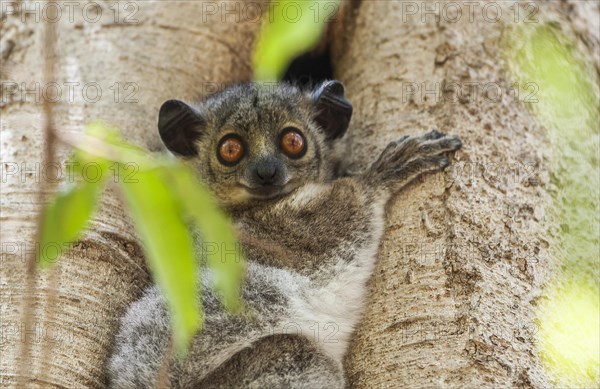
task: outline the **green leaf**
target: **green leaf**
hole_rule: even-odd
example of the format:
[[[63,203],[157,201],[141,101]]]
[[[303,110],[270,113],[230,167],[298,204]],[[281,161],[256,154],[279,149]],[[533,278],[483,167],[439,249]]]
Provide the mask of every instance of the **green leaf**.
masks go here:
[[[79,137],[75,147],[76,158],[84,163],[103,161],[110,161],[114,164],[119,163],[120,166],[114,165],[121,168],[124,164],[135,165],[140,169],[154,169],[161,165],[160,160],[155,159],[148,151],[134,145],[128,143],[121,138],[118,130],[111,126],[98,122],[92,122],[86,126],[85,133]]]
[[[45,208],[43,212],[41,222],[40,247],[37,253],[37,264],[43,268],[47,267],[54,263],[65,249],[69,248],[72,244],[81,234],[86,227],[96,208],[98,195],[102,188],[102,182],[92,182],[82,181],[66,188],[57,194]]]
[[[213,200],[212,196],[208,190],[196,177],[193,171],[186,168],[172,170],[173,188],[186,212],[190,214],[202,235],[202,254],[214,272],[214,286],[221,296],[226,307],[234,311],[239,309],[239,286],[244,275],[244,262],[240,248],[230,221]]]
[[[68,178],[73,181],[62,190],[57,193],[43,209],[40,224],[40,247],[36,254],[36,262],[41,268],[46,268],[53,264],[80,236],[87,226],[97,207],[98,197],[108,177],[109,163],[108,161],[76,148],[72,157],[67,166],[69,167]],[[86,126],[86,133],[93,133],[95,137],[100,137],[104,139],[117,139],[113,129],[102,127],[99,123]],[[93,176],[89,175],[93,171]]]
[[[563,380],[558,387],[594,387],[600,378],[600,291],[597,282],[588,280],[584,277],[563,277],[548,284],[545,290],[546,295],[541,304],[538,314],[539,330],[538,337],[540,341],[538,348],[542,361],[551,374]],[[567,381],[570,385],[566,386]]]
[[[136,172],[134,179],[117,180],[123,193],[127,208],[132,218],[154,278],[165,296],[171,314],[176,351],[180,355],[184,354],[191,339],[201,324],[194,243],[184,219],[191,216],[204,238],[201,254],[207,258],[208,265],[214,270],[216,288],[228,308],[237,310],[239,303],[239,286],[243,273],[243,263],[233,230],[227,218],[213,201],[209,191],[197,179],[194,172],[174,158],[157,157],[122,140],[117,130],[112,127],[96,122],[87,126],[84,134],[76,134],[70,140],[75,149],[72,165],[78,181],[57,195],[44,211],[41,238],[43,247],[52,241],[59,250],[81,233],[95,210],[97,197],[111,170],[116,174],[133,164]],[[85,177],[88,164],[95,164],[103,174],[98,179]],[[46,265],[53,252],[41,250],[39,262]]]
[[[310,1],[306,0],[298,1],[284,0],[273,3],[262,27],[254,52],[253,60],[255,81],[276,81],[281,79],[285,70],[294,58],[315,46],[325,26],[332,7],[337,7],[340,1],[328,2],[326,7],[322,7],[320,1]]]
[[[192,240],[182,217],[182,210],[177,198],[165,184],[166,180],[164,168],[145,171],[140,171],[137,175],[138,183],[121,182],[121,186],[128,210],[132,217],[151,269],[156,281],[166,297],[171,314],[174,331],[175,349],[179,355],[184,355],[188,344],[200,325],[200,314],[198,306],[197,275]]]

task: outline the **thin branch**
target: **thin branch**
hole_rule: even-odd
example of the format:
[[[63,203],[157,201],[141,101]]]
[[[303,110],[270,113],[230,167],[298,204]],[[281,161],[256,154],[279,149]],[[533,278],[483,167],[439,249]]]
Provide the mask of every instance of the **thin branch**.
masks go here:
[[[32,327],[34,316],[34,295],[37,289],[36,249],[28,255],[26,262],[26,282],[22,320],[26,332]],[[55,161],[55,139],[53,107],[50,101],[43,95],[42,105],[44,120],[44,137],[43,166],[48,166]],[[42,50],[44,61],[44,80],[47,84],[54,80],[56,24],[46,22],[44,26],[44,44]],[[25,338],[21,344],[19,370],[17,376],[17,387],[27,387],[26,375],[33,370],[30,352],[30,342]],[[52,184],[47,180],[42,180],[37,195],[37,204],[41,205],[45,204],[45,194],[52,189]],[[39,214],[34,238],[34,242],[40,242],[42,210]],[[49,0],[49,4],[55,1]],[[56,279],[52,275],[50,279]]]

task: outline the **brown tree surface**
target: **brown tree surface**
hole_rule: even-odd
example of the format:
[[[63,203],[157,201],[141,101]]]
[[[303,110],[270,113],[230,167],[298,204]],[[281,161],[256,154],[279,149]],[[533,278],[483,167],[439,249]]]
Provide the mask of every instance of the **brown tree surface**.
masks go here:
[[[20,168],[24,162],[29,170],[42,163],[43,122],[40,101],[45,88],[40,70],[42,66],[44,12],[52,12],[42,1],[39,11],[26,17],[20,13],[8,16],[2,24],[2,44],[15,46],[2,55],[8,79],[32,89],[37,82],[41,92],[28,95],[4,91],[2,113],[2,164],[18,164],[18,170],[2,181],[2,259],[0,276],[2,292],[2,336],[1,355],[2,387],[15,387],[18,373],[26,373],[25,387],[104,387],[105,363],[120,317],[129,302],[138,297],[150,280],[131,223],[114,192],[103,195],[100,210],[85,238],[59,260],[55,275],[56,301],[54,310],[49,307],[48,272],[40,273],[34,293],[34,316],[32,327],[25,329],[22,320],[26,253],[33,250],[34,225],[40,206],[36,201],[36,193],[47,169],[26,173]],[[55,105],[55,127],[59,133],[81,132],[86,123],[98,119],[107,121],[122,129],[126,138],[143,147],[157,149],[159,141],[156,125],[158,108],[168,98],[193,99],[223,83],[251,79],[250,59],[252,43],[260,25],[255,18],[236,18],[231,15],[223,22],[219,3],[211,2],[213,8],[196,1],[162,2],[119,2],[111,9],[111,2],[101,3],[101,11],[94,6],[84,11],[85,3],[75,2],[72,22],[65,4],[59,23],[56,50],[56,81],[62,89],[62,98]],[[23,339],[30,343],[30,356],[22,361],[19,354]],[[68,151],[64,147],[59,150],[59,162],[66,159]],[[69,102],[68,83],[72,83],[74,92],[73,102]],[[50,349],[50,358],[42,361],[43,349]],[[97,99],[96,90],[101,90],[102,97]],[[63,163],[63,176],[68,175]]]
[[[550,387],[536,350],[534,312],[541,285],[554,265],[548,251],[546,209],[550,171],[546,168],[550,152],[546,136],[519,96],[515,97],[501,56],[502,33],[514,23],[513,3],[497,2],[504,15],[498,22],[484,19],[480,2],[473,6],[473,21],[462,3],[463,16],[455,22],[452,10],[439,18],[424,12],[421,2],[371,0],[347,2],[332,36],[336,77],[345,83],[356,112],[351,127],[352,158],[358,168],[368,163],[389,140],[433,127],[461,136],[465,145],[450,170],[417,182],[390,204],[386,238],[381,247],[380,262],[372,279],[369,306],[347,359],[348,377],[354,387]],[[25,258],[32,249],[36,218],[41,205],[35,195],[50,173],[42,164],[43,121],[40,97],[46,89],[41,78],[44,10],[24,16],[15,1],[17,12],[0,21],[3,94],[1,105],[2,215],[0,387],[14,387],[19,379],[29,387],[105,387],[104,366],[121,313],[150,281],[132,226],[113,190],[108,190],[89,232],[63,257],[52,272],[37,274],[33,295],[33,325],[26,328],[23,322],[23,298],[26,294]],[[90,120],[104,119],[124,130],[126,138],[146,148],[159,148],[155,121],[160,103],[169,98],[191,99],[214,89],[218,84],[251,79],[251,45],[260,26],[256,11],[266,5],[252,6],[239,2],[156,2],[118,2],[119,16],[109,2],[100,2],[103,17],[93,23],[97,11],[74,6],[73,21],[64,5],[58,28],[55,76],[63,95],[54,106],[57,132],[80,132]],[[599,7],[582,8],[575,2],[539,4],[538,20],[559,20],[566,31],[577,35],[598,58],[598,37],[594,29]],[[40,91],[7,90],[7,80]],[[61,146],[57,159],[63,163],[69,151]],[[21,360],[20,350],[27,341],[30,354]],[[445,84],[458,86],[451,95],[443,94]],[[69,98],[70,84],[75,82],[73,103]],[[441,11],[448,2],[436,2]],[[523,10],[516,22],[527,18]]]
[[[554,21],[570,36],[579,35],[582,51],[598,55],[598,5],[584,2],[523,3],[517,15],[514,2],[441,2],[361,1],[348,8],[334,38],[337,77],[346,83],[348,95],[356,108],[352,128],[352,158],[361,166],[389,141],[405,133],[420,133],[432,127],[460,136],[465,144],[448,170],[411,187],[390,204],[386,238],[381,247],[378,266],[370,282],[371,295],[363,321],[347,359],[348,374],[355,387],[526,387],[547,388],[552,386],[540,362],[535,317],[537,300],[544,282],[556,264],[549,251],[550,241],[548,219],[551,146],[547,135],[526,107],[527,94],[516,94],[502,54],[506,32],[520,24]]]

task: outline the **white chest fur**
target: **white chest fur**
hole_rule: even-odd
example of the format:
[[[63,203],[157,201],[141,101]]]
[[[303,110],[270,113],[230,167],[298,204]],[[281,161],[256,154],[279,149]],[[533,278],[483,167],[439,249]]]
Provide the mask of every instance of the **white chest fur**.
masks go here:
[[[346,351],[352,334],[362,315],[367,296],[366,284],[371,275],[375,265],[379,243],[383,233],[384,223],[383,214],[384,206],[380,204],[373,204],[372,237],[368,243],[354,251],[353,258],[341,258],[336,264],[332,272],[333,276],[327,284],[317,287],[309,287],[303,288],[303,293],[294,297],[292,301],[292,313],[291,322],[299,328],[302,334],[316,343],[328,354],[341,363]]]

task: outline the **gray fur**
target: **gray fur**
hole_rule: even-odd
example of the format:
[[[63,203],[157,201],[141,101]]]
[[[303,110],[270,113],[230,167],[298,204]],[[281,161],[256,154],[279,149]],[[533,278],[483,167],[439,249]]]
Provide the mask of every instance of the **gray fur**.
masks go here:
[[[248,309],[241,316],[226,312],[212,290],[210,270],[202,267],[200,273],[203,308],[205,312],[204,328],[195,336],[186,360],[171,359],[169,377],[172,388],[285,387],[308,388],[344,388],[342,360],[352,333],[361,316],[366,294],[366,283],[372,271],[383,230],[385,205],[390,196],[420,174],[441,169],[448,165],[447,153],[460,148],[460,140],[434,131],[418,137],[404,137],[388,146],[368,170],[354,177],[341,177],[343,141],[338,128],[328,135],[323,127],[321,102],[334,100],[343,114],[348,114],[341,84],[324,85],[316,90],[332,92],[319,102],[314,93],[283,84],[269,90],[254,84],[244,84],[227,89],[188,110],[177,108],[161,124],[166,140],[180,129],[167,126],[172,117],[193,127],[187,129],[194,147],[180,149],[192,156],[188,159],[233,218],[248,262],[247,276],[242,287],[242,296]],[[157,288],[152,286],[140,300],[132,304],[123,320],[109,364],[110,386],[114,388],[153,388],[171,332],[164,300]],[[240,187],[251,181],[253,160],[266,154],[284,164],[287,183],[274,197],[257,198]],[[244,139],[249,151],[236,167],[223,166],[216,158],[216,145],[223,135],[233,131]],[[277,149],[278,132],[290,123],[300,129],[308,141],[307,154],[298,160],[290,160]]]

